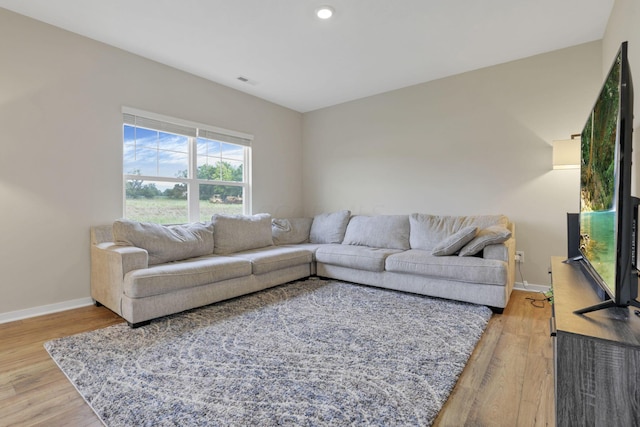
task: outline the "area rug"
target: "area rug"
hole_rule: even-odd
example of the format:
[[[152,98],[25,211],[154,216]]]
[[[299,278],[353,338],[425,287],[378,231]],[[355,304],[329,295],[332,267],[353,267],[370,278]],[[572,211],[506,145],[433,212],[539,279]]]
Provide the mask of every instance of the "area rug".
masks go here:
[[[431,424],[449,395],[492,314],[487,307],[332,281],[305,280],[161,319],[141,328],[131,329],[124,323],[98,330],[47,342],[44,347],[106,426],[237,426],[408,425],[425,426]]]

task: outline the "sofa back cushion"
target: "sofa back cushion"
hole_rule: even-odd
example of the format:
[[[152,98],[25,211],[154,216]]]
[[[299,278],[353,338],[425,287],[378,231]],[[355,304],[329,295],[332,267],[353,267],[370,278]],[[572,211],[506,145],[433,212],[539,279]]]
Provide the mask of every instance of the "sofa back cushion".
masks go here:
[[[316,243],[326,244],[331,243],[342,243],[349,220],[351,214],[349,210],[336,211],[338,212],[318,214],[314,217],[310,231],[310,243]]]
[[[348,224],[342,244],[365,246],[376,248],[400,249],[405,250],[410,249],[409,238],[410,225],[408,215],[388,215],[366,216],[357,215],[352,217]]]
[[[312,218],[273,218],[271,224],[273,243],[276,245],[297,244],[309,242],[310,231],[313,220]]]
[[[241,251],[266,247],[273,245],[272,231],[271,226],[271,215],[266,213],[249,216],[239,215],[214,214],[212,217],[214,240],[214,254],[228,254]]]
[[[197,223],[169,226],[121,219],[114,222],[112,228],[114,242],[119,245],[134,246],[147,250],[149,257],[148,264],[153,265],[205,255],[212,254],[214,247],[213,227],[211,223]]]
[[[444,216],[414,213],[409,216],[410,226],[410,246],[414,249],[421,249],[431,251],[441,242],[461,229],[469,226],[476,227],[479,231],[485,228],[497,225],[505,227],[508,225],[509,221],[507,217],[503,215],[450,216]]]

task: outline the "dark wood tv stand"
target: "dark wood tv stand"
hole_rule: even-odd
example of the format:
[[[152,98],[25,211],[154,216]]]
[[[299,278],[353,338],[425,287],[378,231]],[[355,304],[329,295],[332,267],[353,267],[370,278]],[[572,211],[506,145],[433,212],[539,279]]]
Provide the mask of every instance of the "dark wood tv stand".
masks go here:
[[[564,257],[552,257],[552,280],[554,295],[551,324],[551,334],[553,338],[554,356],[556,418],[557,426],[640,426],[640,316],[635,314],[636,308],[609,308],[580,315],[574,314],[576,310],[596,304],[602,300],[578,263],[564,263]]]

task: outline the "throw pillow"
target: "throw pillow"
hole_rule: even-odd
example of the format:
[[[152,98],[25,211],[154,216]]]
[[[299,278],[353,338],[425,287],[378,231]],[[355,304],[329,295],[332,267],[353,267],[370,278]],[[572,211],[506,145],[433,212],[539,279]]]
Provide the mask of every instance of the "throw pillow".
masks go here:
[[[320,214],[315,216],[312,223],[310,231],[310,242],[323,244],[332,243],[342,243],[351,213],[347,210],[343,210],[337,212]]]
[[[295,244],[305,243],[309,241],[310,230],[313,219],[311,218],[300,218],[280,219],[274,218],[271,225],[273,241],[275,245]]]
[[[409,243],[409,219],[408,215],[390,215],[362,216],[358,215],[352,217],[349,221],[342,244],[366,246],[370,247],[379,248],[399,249],[406,250],[410,248]]]
[[[477,254],[487,246],[490,245],[504,242],[511,237],[511,231],[504,227],[496,225],[488,227],[479,231],[476,237],[460,250],[459,256],[469,256]]]
[[[477,227],[469,226],[461,229],[455,233],[449,236],[442,241],[433,249],[432,254],[436,256],[446,256],[455,254],[457,252],[475,237],[477,231]]]
[[[508,218],[503,215],[485,215],[461,216],[420,214],[415,213],[410,215],[410,245],[412,249],[419,249],[431,251],[443,240],[452,234],[465,227],[472,226],[482,229],[497,225],[506,227],[508,224]]]
[[[149,258],[148,264],[153,265],[205,255],[213,253],[214,242],[213,237],[213,228],[211,223],[198,223],[168,226],[159,224],[133,221],[122,219],[114,222],[112,227],[114,240],[117,245],[135,246],[147,250]]]
[[[271,226],[271,215],[264,213],[250,216],[240,215],[234,215],[214,214],[212,218],[214,237],[214,254],[228,254],[246,250],[261,248],[273,245],[272,231]]]

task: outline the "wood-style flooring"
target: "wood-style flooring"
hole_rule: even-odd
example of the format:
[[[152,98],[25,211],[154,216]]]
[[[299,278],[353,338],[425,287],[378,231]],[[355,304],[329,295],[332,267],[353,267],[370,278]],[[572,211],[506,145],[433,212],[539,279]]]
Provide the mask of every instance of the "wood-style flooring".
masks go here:
[[[552,344],[549,335],[550,306],[545,303],[543,308],[535,308],[526,297],[539,298],[540,294],[514,291],[507,307],[502,315],[493,315],[488,327],[434,425],[439,426],[554,426]],[[105,327],[123,321],[119,317],[103,307],[92,306],[0,325],[0,426],[103,426],[100,421],[46,352],[42,344],[51,339]]]
[[[503,314],[492,316],[489,325],[471,356],[451,395],[436,419],[434,426],[555,426],[553,357],[553,350],[550,331],[551,306],[546,302],[534,302],[535,306],[527,298],[542,299],[541,293],[514,291]]]

